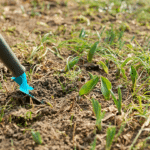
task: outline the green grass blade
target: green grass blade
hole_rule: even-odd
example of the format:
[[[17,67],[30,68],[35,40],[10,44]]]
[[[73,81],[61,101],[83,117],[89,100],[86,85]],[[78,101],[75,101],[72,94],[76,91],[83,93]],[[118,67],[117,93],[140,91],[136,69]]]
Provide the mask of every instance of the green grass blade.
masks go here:
[[[128,57],[122,64],[121,67],[123,68],[131,59],[132,61],[132,57]]]
[[[92,104],[94,113],[96,117],[99,117],[101,111],[101,107],[98,101],[93,98],[92,99]]]
[[[93,75],[93,74],[89,72],[90,79],[92,79],[98,75]]]
[[[93,74],[89,72],[90,79],[93,79],[94,77],[94,75]]]
[[[136,84],[136,80],[138,76],[136,69],[135,70],[134,66],[131,66],[131,72],[130,72],[132,83],[132,88],[134,91]]]
[[[101,91],[105,99],[108,100],[110,99],[110,91],[112,87],[111,82],[106,78],[101,76]]]
[[[119,87],[118,90],[119,100],[117,100],[112,90],[110,90],[112,97],[116,106],[118,110],[118,113],[121,114],[122,102],[122,98],[121,89]]]
[[[122,89],[118,88],[118,94],[119,98],[118,103],[118,110],[119,114],[121,114],[122,102],[122,95],[121,90]]]
[[[85,36],[85,31],[83,27],[79,35],[79,38],[84,38]]]
[[[126,76],[124,68],[120,68],[122,69],[120,70],[122,74],[124,79],[127,80],[127,76]]]
[[[95,52],[99,43],[99,41],[98,41],[94,43],[89,52],[87,58],[88,62],[91,62]]]
[[[74,65],[78,63],[79,59],[78,55],[77,57],[75,57],[70,61],[68,63],[65,68],[65,70],[66,72],[70,70]]]
[[[106,150],[110,150],[112,145],[113,139],[115,135],[116,131],[116,127],[108,127],[107,130],[106,143]]]
[[[112,90],[110,90],[111,94],[112,97],[117,108],[118,110],[118,101],[115,96]]]
[[[79,94],[80,96],[86,94],[87,94],[95,87],[99,80],[99,78],[100,77],[96,76],[94,78],[86,82],[81,88],[79,92]]]
[[[104,62],[100,61],[97,63],[102,67],[104,71],[108,74],[108,68]]]
[[[92,103],[93,111],[96,117],[96,125],[101,132],[102,127],[101,122],[102,124],[102,119],[104,118],[105,112],[101,112],[101,106],[98,101],[93,98],[92,99]]]

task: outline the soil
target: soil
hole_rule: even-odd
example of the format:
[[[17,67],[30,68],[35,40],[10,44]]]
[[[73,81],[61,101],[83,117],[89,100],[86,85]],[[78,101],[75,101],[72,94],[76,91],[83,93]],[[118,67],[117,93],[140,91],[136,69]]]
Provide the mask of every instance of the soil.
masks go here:
[[[72,150],[76,148],[78,150],[88,150],[95,137],[97,137],[96,148],[97,150],[101,150],[105,149],[106,141],[106,130],[109,124],[117,126],[117,133],[120,128],[123,119],[121,115],[117,115],[117,110],[112,100],[108,101],[105,100],[100,90],[100,82],[87,97],[79,97],[79,89],[84,83],[90,79],[88,73],[89,71],[96,75],[101,75],[108,78],[111,82],[113,87],[113,91],[117,93],[117,88],[120,84],[118,79],[116,79],[116,68],[111,65],[109,75],[107,75],[101,67],[94,62],[90,64],[86,62],[79,62],[78,66],[82,69],[82,73],[76,78],[72,80],[68,77],[65,77],[61,70],[65,67],[67,58],[72,55],[72,52],[64,48],[60,52],[64,59],[64,60],[58,58],[54,53],[48,52],[40,67],[36,67],[36,72],[39,74],[33,74],[32,79],[27,78],[29,83],[34,89],[31,93],[33,96],[43,103],[39,104],[31,98],[18,91],[17,86],[10,78],[11,74],[1,62],[0,67],[1,72],[0,81],[2,85],[2,89],[0,89],[0,105],[5,106],[4,115],[1,123],[0,124],[0,150],[47,150]],[[32,65],[23,61],[29,56],[22,55],[21,44],[19,49],[17,44],[26,41],[27,47],[23,47],[29,52],[35,46],[34,43],[39,44],[38,37],[39,33],[42,35],[49,32],[55,33],[56,35],[60,35],[60,38],[64,40],[70,38],[72,27],[73,25],[78,23],[78,20],[73,18],[81,13],[80,11],[86,9],[85,7],[81,8],[75,3],[70,1],[66,7],[65,1],[45,0],[45,10],[50,1],[51,5],[49,10],[42,12],[39,5],[36,10],[40,15],[31,16],[33,7],[30,0],[4,0],[0,2],[0,31],[21,62],[25,67],[27,72],[34,68],[39,61],[35,59]],[[119,149],[124,150],[128,149],[139,130],[141,125],[135,121],[135,123],[127,124],[122,134],[112,146],[114,150]],[[98,100],[106,114],[103,120],[102,131],[98,131],[95,126],[96,119],[93,112],[91,102],[88,100],[92,97]],[[121,87],[123,98],[124,107],[131,102],[131,97],[130,88]],[[41,145],[36,144],[31,135],[31,130],[39,131],[43,141]],[[103,22],[100,16],[88,16],[91,21]],[[112,23],[117,24],[117,20],[110,16],[109,20],[106,24]],[[143,132],[140,140],[144,139],[148,134],[148,131]],[[38,25],[37,22],[42,22],[47,23],[48,26]],[[99,25],[93,25],[93,27],[86,27],[91,28],[99,30]],[[131,30],[125,33],[131,36],[132,34]],[[23,14],[20,7],[23,6],[25,11]],[[49,47],[56,46],[53,41]],[[142,31],[146,32],[147,28],[142,27]],[[82,23],[81,28],[87,23]],[[131,23],[131,28],[135,27]],[[65,28],[68,29],[64,32]],[[60,29],[60,25],[63,29]]]

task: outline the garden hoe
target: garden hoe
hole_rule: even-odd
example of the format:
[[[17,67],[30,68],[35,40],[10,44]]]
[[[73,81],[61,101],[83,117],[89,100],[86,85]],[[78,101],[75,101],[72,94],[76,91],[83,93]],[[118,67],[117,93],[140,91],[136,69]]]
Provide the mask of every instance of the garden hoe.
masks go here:
[[[24,67],[22,66],[17,58],[9,46],[6,42],[1,34],[0,35],[0,59],[12,73],[14,77],[11,78],[20,86],[20,91],[30,96],[31,98],[32,96],[33,101],[34,101],[39,104],[44,102],[42,102],[40,101],[35,98],[29,93],[30,90],[34,90],[33,89],[32,87],[28,85],[26,76]]]

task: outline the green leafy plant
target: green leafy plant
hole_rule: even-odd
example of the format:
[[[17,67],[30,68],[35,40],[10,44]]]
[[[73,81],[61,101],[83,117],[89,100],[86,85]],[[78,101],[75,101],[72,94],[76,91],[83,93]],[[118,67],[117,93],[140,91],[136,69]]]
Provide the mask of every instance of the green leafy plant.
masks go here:
[[[78,55],[77,57],[74,57],[71,61],[67,62],[67,64],[65,68],[65,70],[66,72],[70,70],[74,65],[78,63],[79,59]]]
[[[93,110],[96,117],[96,125],[99,131],[101,131],[102,127],[102,119],[104,118],[105,112],[101,112],[101,106],[98,101],[93,98],[92,98],[91,102],[92,101]]]
[[[84,38],[85,36],[85,31],[83,27],[79,35],[79,38]]]
[[[90,80],[85,83],[81,88],[79,92],[79,94],[80,96],[86,94],[88,94],[92,89],[93,91],[94,86],[95,87],[99,80],[99,77],[98,76],[94,76],[96,77],[92,77],[94,78]]]
[[[105,99],[105,100],[109,100],[110,98],[110,91],[112,88],[111,82],[106,78],[101,76],[101,91]]]
[[[42,139],[40,133],[38,132],[31,131],[32,136],[34,141],[36,142],[34,143],[41,144],[42,144]]]
[[[116,132],[116,127],[108,127],[107,130],[106,143],[106,150],[110,150],[112,145],[113,140]]]
[[[93,75],[93,74],[89,72],[90,79],[92,79],[98,75]]]
[[[112,90],[110,90],[112,97],[116,106],[118,110],[118,113],[121,114],[122,102],[122,95],[121,90],[122,89],[118,88],[118,93],[119,99],[117,100]]]
[[[98,41],[94,43],[91,48],[88,54],[87,58],[88,62],[91,62],[95,52],[99,43],[99,41]]]
[[[109,73],[108,70],[108,68],[104,62],[100,61],[98,63],[104,70],[107,74]]]
[[[132,65],[131,67],[131,71],[130,72],[132,83],[132,90],[134,91],[136,86],[136,82],[138,75],[136,70]]]

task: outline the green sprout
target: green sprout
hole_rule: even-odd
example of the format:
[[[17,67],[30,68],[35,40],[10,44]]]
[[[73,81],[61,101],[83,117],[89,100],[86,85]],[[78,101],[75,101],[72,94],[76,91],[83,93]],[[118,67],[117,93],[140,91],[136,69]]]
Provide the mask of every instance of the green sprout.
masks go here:
[[[98,41],[94,43],[91,48],[88,54],[87,58],[88,62],[91,62],[95,52],[99,43],[99,41]]]
[[[78,55],[77,57],[75,57],[70,61],[68,62],[67,60],[67,66],[66,64],[65,70],[66,72],[70,70],[74,65],[78,63],[79,59]]]
[[[110,91],[112,88],[111,82],[106,78],[101,76],[101,90],[103,95],[105,99],[105,100],[109,100],[110,98]]]
[[[93,98],[92,98],[91,102],[92,101],[93,110],[96,117],[96,125],[99,131],[103,130],[102,129],[102,119],[104,118],[105,112],[102,112],[101,110],[101,106],[98,101]]]
[[[138,75],[136,70],[132,65],[131,68],[131,72],[130,72],[132,83],[132,90],[135,91],[136,83],[136,82]]]
[[[42,144],[42,139],[40,133],[38,132],[31,131],[32,137],[35,142],[35,143],[40,144]]]
[[[107,130],[106,143],[106,150],[110,150],[112,145],[113,140],[116,132],[116,127],[108,127]]]
[[[122,96],[121,89],[119,87],[118,90],[119,99],[117,100],[112,90],[110,90],[112,97],[116,106],[118,110],[118,114],[121,115],[122,101]]]
[[[93,91],[94,86],[95,87],[99,80],[99,77],[98,76],[94,76],[94,78],[86,82],[81,88],[79,92],[79,94],[80,96],[86,94],[88,94],[92,89]]]
[[[83,27],[79,35],[79,38],[84,38],[86,34],[85,35],[85,31]]]

